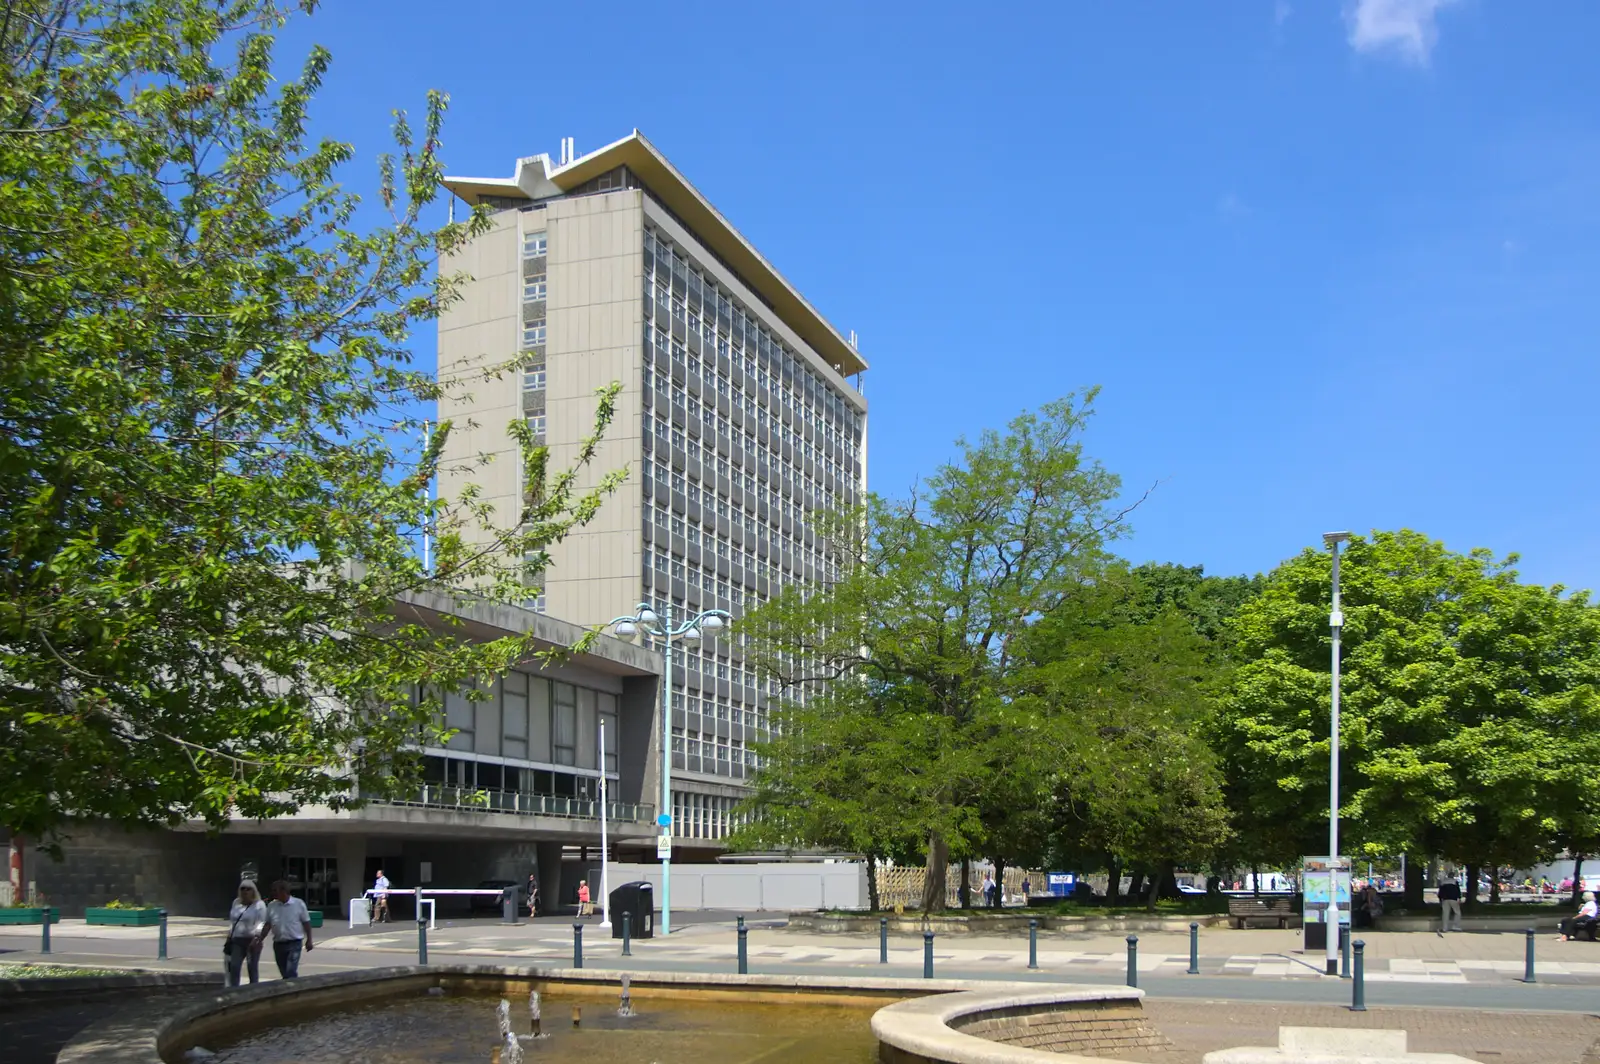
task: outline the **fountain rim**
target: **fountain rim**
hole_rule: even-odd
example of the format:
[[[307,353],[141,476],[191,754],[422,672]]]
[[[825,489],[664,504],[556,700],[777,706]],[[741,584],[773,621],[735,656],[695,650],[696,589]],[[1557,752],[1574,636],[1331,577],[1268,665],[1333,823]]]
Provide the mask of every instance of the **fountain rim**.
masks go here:
[[[143,1007],[124,1010],[91,1024],[68,1042],[57,1055],[56,1064],[165,1064],[167,1051],[195,1043],[184,1035],[206,1022],[219,1020],[231,1013],[246,1015],[273,1014],[275,1003],[305,995],[339,998],[354,990],[351,1002],[380,998],[384,986],[424,988],[453,982],[497,979],[595,986],[620,985],[622,976],[628,975],[632,991],[662,989],[721,991],[756,990],[807,995],[882,997],[887,1005],[935,995],[954,996],[970,990],[971,981],[944,979],[637,971],[482,965],[413,965],[344,971],[231,988],[156,1015]],[[1040,989],[1037,983],[1007,982],[987,984],[995,992],[1023,993]],[[1093,991],[1107,988],[1057,985],[1049,996],[1059,999],[1063,991]],[[1059,1053],[1051,1056],[1060,1064],[1067,1064]]]
[[[951,1025],[964,1018],[1008,1010],[1068,1004],[1127,1003],[1143,1004],[1144,990],[1122,986],[1074,984],[1055,984],[1045,989],[1034,983],[1001,985],[903,1000],[876,1010],[871,1020],[872,1035],[880,1043],[900,1051],[900,1059],[962,1064],[1106,1064],[1105,1059],[998,1042],[958,1030]]]

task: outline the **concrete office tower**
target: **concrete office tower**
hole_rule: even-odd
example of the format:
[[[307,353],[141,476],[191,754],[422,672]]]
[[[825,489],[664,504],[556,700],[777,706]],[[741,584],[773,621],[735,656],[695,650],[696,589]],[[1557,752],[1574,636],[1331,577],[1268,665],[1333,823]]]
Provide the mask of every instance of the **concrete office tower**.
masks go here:
[[[857,351],[638,131],[578,159],[566,139],[556,163],[545,154],[521,159],[507,179],[447,178],[454,195],[493,210],[493,228],[443,267],[472,275],[463,298],[439,322],[439,373],[469,394],[441,404],[440,417],[456,422],[444,463],[452,467],[488,455],[488,466],[439,478],[447,498],[474,482],[507,520],[515,520],[521,469],[506,426],[521,416],[548,442],[554,468],[565,468],[592,426],[596,388],[620,381],[619,409],[589,478],[626,466],[630,479],[592,523],[555,548],[542,588],[530,588],[530,606],[581,626],[602,624],[646,602],[680,611],[720,607],[737,616],[791,582],[826,582],[836,563],[812,532],[811,514],[857,502],[866,479],[866,402],[853,383],[867,367]],[[735,635],[676,657],[673,689],[674,819],[680,841],[716,840],[730,831],[730,810],[757,766],[751,743],[768,733],[768,695],[746,667]],[[475,378],[522,355],[526,364],[487,382]]]

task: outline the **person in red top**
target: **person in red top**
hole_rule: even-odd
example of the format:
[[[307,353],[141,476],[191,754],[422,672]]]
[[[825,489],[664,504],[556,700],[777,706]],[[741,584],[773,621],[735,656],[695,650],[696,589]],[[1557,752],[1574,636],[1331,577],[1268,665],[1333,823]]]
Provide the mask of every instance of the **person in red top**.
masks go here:
[[[580,882],[578,891],[579,911],[579,917],[585,917],[591,915],[591,898],[589,886],[586,880]]]

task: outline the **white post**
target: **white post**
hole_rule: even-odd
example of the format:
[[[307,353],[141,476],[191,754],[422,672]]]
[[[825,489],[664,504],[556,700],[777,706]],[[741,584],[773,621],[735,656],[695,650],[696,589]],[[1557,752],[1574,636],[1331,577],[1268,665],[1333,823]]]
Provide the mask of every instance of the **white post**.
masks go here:
[[[1340,854],[1339,826],[1340,718],[1340,671],[1342,616],[1340,605],[1339,537],[1329,541],[1332,553],[1332,599],[1330,622],[1332,647],[1331,666],[1330,779],[1329,856],[1336,862]],[[1331,869],[1330,899],[1328,913],[1330,921],[1327,926],[1325,965],[1327,974],[1338,974],[1341,925],[1337,904],[1337,869]]]
[[[663,655],[663,682],[661,738],[661,805],[657,820],[662,832],[670,838],[675,834],[676,826],[672,821],[671,778],[672,759],[670,746],[672,710],[672,641],[673,637],[671,603],[667,602],[662,605],[661,620]],[[670,847],[661,859],[662,871],[661,919],[659,927],[662,938],[670,935],[670,888],[671,854]]]
[[[602,917],[599,925],[602,929],[611,927],[609,916],[609,860],[607,834],[607,794],[605,725],[602,718],[599,723],[600,817],[602,860],[601,897],[600,902]]]

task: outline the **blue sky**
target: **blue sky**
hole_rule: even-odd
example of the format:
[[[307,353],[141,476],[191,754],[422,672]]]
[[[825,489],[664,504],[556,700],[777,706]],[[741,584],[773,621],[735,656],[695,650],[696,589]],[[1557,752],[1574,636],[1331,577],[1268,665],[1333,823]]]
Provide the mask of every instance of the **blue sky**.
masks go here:
[[[313,111],[320,131],[354,141],[363,164],[347,171],[352,187],[367,186],[392,106],[418,110],[428,87],[452,94],[445,153],[454,174],[509,175],[515,159],[575,138],[581,153],[639,128],[842,330],[856,329],[870,365],[872,488],[895,495],[952,452],[951,442],[1074,388],[1104,386],[1086,446],[1135,492],[1156,484],[1122,549],[1132,558],[1201,563],[1214,573],[1263,571],[1335,528],[1417,528],[1458,547],[1520,552],[1525,579],[1600,589],[1596,327],[1600,322],[1600,71],[1591,60],[1600,7],[1582,0],[1230,0],[973,6],[969,4],[540,4],[462,8],[400,1],[332,4],[284,35],[285,56],[315,39],[334,50],[334,70]]]

